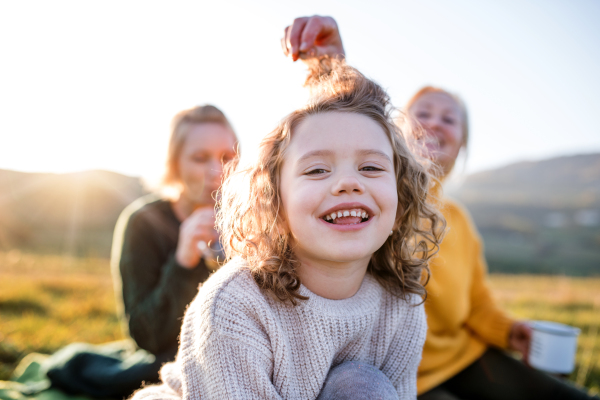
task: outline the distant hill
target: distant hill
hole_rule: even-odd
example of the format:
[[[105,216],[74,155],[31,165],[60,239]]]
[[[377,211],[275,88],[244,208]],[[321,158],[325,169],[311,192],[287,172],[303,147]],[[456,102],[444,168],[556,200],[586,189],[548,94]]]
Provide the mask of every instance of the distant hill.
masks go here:
[[[464,202],[475,203],[513,205],[530,205],[547,207],[568,208],[596,207],[600,206],[600,154],[587,154],[561,157],[534,162],[522,162],[513,164],[497,169],[469,175],[457,194]]]
[[[462,201],[470,211],[484,239],[487,259],[491,270],[496,272],[583,275],[600,275],[600,154],[586,154],[529,162],[518,163],[468,176],[460,187],[447,194]],[[0,170],[0,251],[18,248],[30,251],[103,256],[109,255],[113,229],[119,214],[127,204],[147,193],[139,179],[105,171],[92,171],[70,174],[39,174]]]
[[[451,191],[450,195],[462,201],[470,211],[485,241],[487,257],[491,270],[501,272],[556,273],[572,275],[600,275],[600,154],[586,154],[554,158],[533,162],[522,162],[468,176],[460,187]]]
[[[0,170],[0,249],[21,248],[52,252],[66,252],[72,254],[87,254],[108,255],[112,233],[118,216],[125,206],[137,198],[146,193],[140,179],[106,171],[92,171],[64,174],[28,173],[5,170]]]

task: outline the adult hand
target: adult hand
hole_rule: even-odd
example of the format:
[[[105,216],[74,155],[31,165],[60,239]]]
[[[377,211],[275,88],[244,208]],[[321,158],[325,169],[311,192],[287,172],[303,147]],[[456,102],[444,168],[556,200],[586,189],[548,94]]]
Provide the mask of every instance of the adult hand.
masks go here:
[[[175,255],[176,260],[181,266],[191,269],[195,268],[198,264],[202,255],[202,251],[199,247],[200,242],[208,244],[219,239],[218,234],[214,229],[215,221],[215,212],[213,208],[200,208],[193,212],[187,219],[183,221],[180,227],[179,239]]]
[[[532,332],[531,328],[527,322],[523,321],[518,321],[512,325],[509,337],[509,347],[510,349],[518,351],[522,354],[524,362],[527,364]]]
[[[327,55],[334,57],[344,57],[345,55],[339,30],[336,21],[331,17],[323,17],[315,15],[311,17],[304,17],[296,18],[292,24],[284,29],[284,36],[281,40],[283,51],[286,56],[291,55],[294,62],[299,59],[307,59]]]

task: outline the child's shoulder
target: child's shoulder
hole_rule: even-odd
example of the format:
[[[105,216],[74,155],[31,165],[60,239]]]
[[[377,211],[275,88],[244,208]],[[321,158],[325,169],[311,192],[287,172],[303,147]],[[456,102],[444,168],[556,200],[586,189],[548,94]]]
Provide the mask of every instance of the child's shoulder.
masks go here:
[[[200,313],[205,322],[218,326],[229,320],[242,319],[259,312],[263,312],[270,307],[269,301],[254,280],[244,261],[238,258],[232,260],[222,267],[201,285],[198,295],[190,305],[188,312]]]
[[[377,292],[381,298],[384,303],[395,304],[401,305],[403,307],[412,307],[423,302],[419,295],[412,293],[408,293],[404,295],[401,295],[396,292],[391,291],[385,289],[377,279],[372,274],[367,274],[365,277],[365,282],[373,288],[377,288]]]
[[[208,301],[212,302],[224,302],[228,303],[237,299],[246,299],[246,301],[259,300],[264,297],[258,286],[254,280],[249,269],[244,261],[240,258],[234,258],[214,273],[210,277],[207,281],[201,284],[198,296],[204,302]]]
[[[424,316],[424,304],[423,299],[419,295],[412,293],[407,293],[403,296],[384,289],[382,287],[382,312],[387,313],[391,312],[394,314],[398,313],[404,317],[402,318],[417,318],[419,319]],[[377,281],[372,276],[368,277],[373,281]]]

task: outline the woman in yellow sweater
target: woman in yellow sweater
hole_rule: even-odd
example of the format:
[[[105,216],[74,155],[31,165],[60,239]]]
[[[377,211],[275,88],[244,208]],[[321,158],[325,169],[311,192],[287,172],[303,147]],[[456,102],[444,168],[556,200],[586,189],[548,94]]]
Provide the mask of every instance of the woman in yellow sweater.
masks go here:
[[[504,399],[590,399],[588,395],[569,385],[544,373],[534,370],[497,349],[508,349],[520,352],[526,358],[532,331],[525,322],[515,320],[506,315],[495,303],[487,282],[487,268],[479,235],[467,211],[459,204],[447,198],[442,198],[442,212],[447,221],[448,231],[437,257],[430,263],[431,278],[427,286],[428,296],[425,305],[428,324],[428,331],[418,375],[418,400]],[[469,136],[466,108],[460,98],[444,90],[432,87],[425,87],[416,93],[404,108],[419,121],[426,133],[429,156],[441,169],[444,177],[451,172],[461,148],[466,148]]]

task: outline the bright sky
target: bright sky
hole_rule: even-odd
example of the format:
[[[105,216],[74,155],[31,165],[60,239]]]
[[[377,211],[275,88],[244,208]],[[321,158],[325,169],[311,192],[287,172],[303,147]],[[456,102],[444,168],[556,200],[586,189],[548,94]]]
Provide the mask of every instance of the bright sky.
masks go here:
[[[305,69],[282,56],[279,41],[284,28],[298,15],[334,15],[340,27],[349,63],[388,88],[396,105],[401,106],[421,85],[435,84],[460,94],[469,106],[473,139],[466,168],[469,173],[521,160],[534,160],[558,155],[600,151],[600,2],[596,0],[525,0],[493,1],[439,0],[409,1],[310,0],[293,2],[263,0],[245,1],[24,1],[0,2],[0,168],[27,171],[58,172],[105,169],[154,180],[162,173],[170,118],[181,109],[210,102],[225,110],[240,137],[245,154],[252,157],[256,144],[284,115],[303,104],[307,94],[301,86]]]

